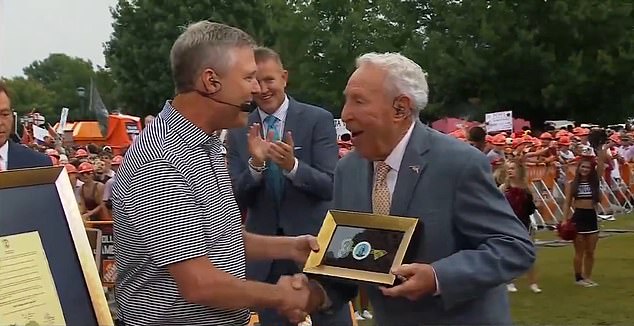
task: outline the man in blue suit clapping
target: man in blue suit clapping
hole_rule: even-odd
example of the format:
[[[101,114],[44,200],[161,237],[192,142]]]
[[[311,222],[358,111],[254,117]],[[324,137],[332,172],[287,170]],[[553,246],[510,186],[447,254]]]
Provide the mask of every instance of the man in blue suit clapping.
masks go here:
[[[227,157],[236,199],[241,209],[247,210],[246,228],[248,232],[265,235],[292,236],[307,234],[317,234],[333,197],[333,174],[338,158],[338,150],[332,113],[321,108],[299,102],[286,94],[285,89],[288,75],[277,53],[267,48],[259,48],[254,51],[258,69],[257,78],[262,92],[254,96],[259,108],[249,115],[249,129],[244,128],[232,130],[227,135]],[[293,275],[301,271],[293,261],[247,261],[247,278],[275,284],[281,275]],[[351,325],[350,315],[346,305],[341,304],[335,308],[333,313],[327,315],[312,314],[313,325]],[[258,311],[261,325],[289,325],[284,317],[271,310]]]

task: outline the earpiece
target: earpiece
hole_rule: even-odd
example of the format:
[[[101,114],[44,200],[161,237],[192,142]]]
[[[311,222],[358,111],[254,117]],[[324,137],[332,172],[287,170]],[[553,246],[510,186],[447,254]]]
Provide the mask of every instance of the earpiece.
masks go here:
[[[401,107],[395,107],[397,117],[398,116],[403,116],[405,113],[405,109]]]
[[[221,82],[216,79],[213,77],[212,76],[209,80],[209,82],[212,86],[212,90],[211,90],[210,94],[214,94],[220,91],[222,86]]]

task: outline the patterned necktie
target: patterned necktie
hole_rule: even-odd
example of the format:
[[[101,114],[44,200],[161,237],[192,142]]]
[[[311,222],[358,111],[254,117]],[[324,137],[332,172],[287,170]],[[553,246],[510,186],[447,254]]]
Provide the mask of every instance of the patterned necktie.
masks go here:
[[[391,167],[383,161],[378,161],[375,170],[374,183],[372,195],[372,201],[373,213],[378,214],[385,215],[389,215],[390,211],[391,203],[391,195],[388,187],[387,180],[387,175],[390,171]]]
[[[268,167],[265,173],[266,180],[269,185],[273,193],[273,197],[279,205],[281,200],[284,181],[281,169],[278,165],[270,161],[267,164]],[[265,132],[266,138],[270,132],[273,132],[273,141],[279,141],[281,138],[279,127],[279,119],[272,115],[268,115],[264,120]]]

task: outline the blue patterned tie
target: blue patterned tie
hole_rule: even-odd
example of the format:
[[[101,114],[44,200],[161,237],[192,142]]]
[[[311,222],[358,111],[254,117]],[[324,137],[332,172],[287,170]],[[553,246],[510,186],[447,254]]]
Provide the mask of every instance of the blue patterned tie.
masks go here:
[[[282,172],[280,166],[270,161],[267,163],[268,167],[265,172],[266,180],[270,187],[273,192],[273,197],[278,205],[281,201],[282,193],[284,182]],[[279,126],[279,119],[273,115],[269,115],[264,119],[264,123],[266,130],[266,137],[271,132],[273,132],[273,141],[279,141],[281,138],[281,134]]]

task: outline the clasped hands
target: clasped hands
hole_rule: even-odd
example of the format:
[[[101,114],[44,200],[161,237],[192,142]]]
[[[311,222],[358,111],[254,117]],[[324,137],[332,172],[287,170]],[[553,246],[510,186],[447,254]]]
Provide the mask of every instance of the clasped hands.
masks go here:
[[[305,320],[306,316],[311,313],[318,310],[323,304],[326,299],[326,295],[322,287],[315,280],[309,280],[304,274],[298,274],[291,276],[285,276],[281,277],[277,284],[283,292],[283,302],[278,309],[278,313],[287,317],[291,323],[298,323]],[[435,274],[431,265],[416,263],[411,264],[406,264],[392,269],[391,273],[397,276],[401,282],[400,284],[390,288],[384,287],[378,287],[384,296],[393,297],[403,297],[409,300],[414,301],[426,296],[433,295],[437,291]]]
[[[287,317],[291,323],[298,323],[304,321],[307,315],[315,311],[321,307],[325,301],[326,295],[322,287],[315,280],[310,280],[303,274],[299,273],[292,276],[283,276],[278,280],[277,285],[281,300],[277,310],[279,314]],[[300,235],[302,236],[289,237],[290,242],[287,243],[284,258],[291,259],[300,265],[304,265],[311,252],[316,252],[320,250],[317,238],[311,235]]]
[[[308,314],[315,312],[323,305],[326,297],[325,293],[321,287],[316,281],[310,280],[303,274],[296,274],[292,276],[283,276],[278,280],[277,285],[282,295],[281,303],[277,309],[279,314],[286,316],[291,323],[299,323],[305,320]]]
[[[266,139],[262,138],[261,125],[256,123],[249,128],[248,137],[248,146],[249,152],[253,160],[254,165],[261,166],[268,160],[270,160],[285,170],[289,172],[295,167],[294,144],[291,133],[289,130],[284,137],[284,141],[273,141],[274,137],[273,131],[268,132]]]

